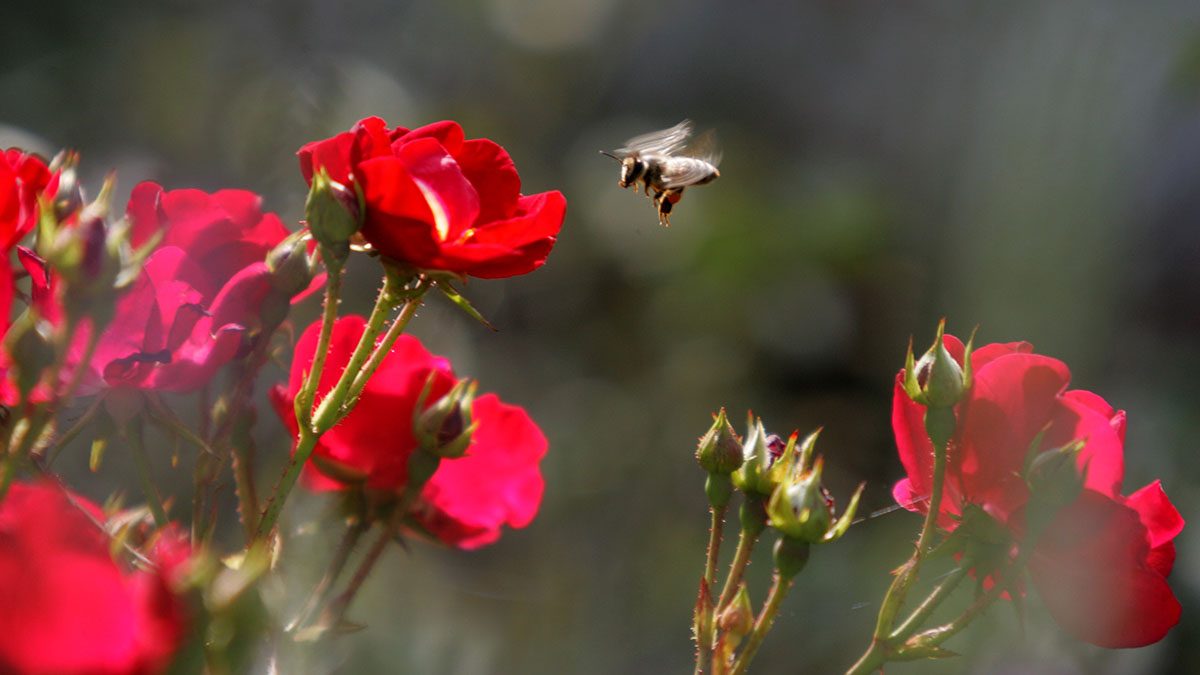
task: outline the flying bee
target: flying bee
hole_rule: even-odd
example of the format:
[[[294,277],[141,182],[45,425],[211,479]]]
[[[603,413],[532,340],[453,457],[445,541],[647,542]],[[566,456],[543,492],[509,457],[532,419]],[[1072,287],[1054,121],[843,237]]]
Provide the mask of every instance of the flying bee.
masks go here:
[[[710,183],[720,176],[716,166],[721,155],[715,150],[712,131],[707,131],[689,143],[693,129],[691,121],[685,120],[672,127],[634,137],[614,154],[603,151],[601,153],[621,162],[620,186],[624,188],[642,183],[647,197],[653,189],[652,201],[658,212],[660,225],[669,226],[669,215],[673,206],[680,200],[685,187]]]

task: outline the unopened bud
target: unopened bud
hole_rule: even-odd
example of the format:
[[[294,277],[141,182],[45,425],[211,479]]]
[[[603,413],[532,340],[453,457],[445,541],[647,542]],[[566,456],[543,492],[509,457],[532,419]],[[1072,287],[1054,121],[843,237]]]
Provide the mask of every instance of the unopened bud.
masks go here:
[[[478,383],[467,379],[459,380],[451,390],[428,407],[424,407],[425,401],[431,389],[435,375],[431,374],[414,410],[413,427],[419,446],[434,455],[445,458],[455,458],[463,456],[469,447],[476,426],[471,419],[471,407]]]
[[[1025,476],[1026,482],[1031,494],[1026,511],[1026,519],[1032,529],[1038,529],[1049,524],[1060,509],[1076,501],[1082,492],[1085,484],[1086,472],[1078,468],[1078,455],[1085,445],[1084,439],[1078,439],[1065,446],[1040,453],[1031,462]]]
[[[726,639],[736,646],[753,628],[755,613],[745,584],[743,583],[739,587],[737,592],[731,601],[721,612],[717,619],[717,626],[724,634]]]
[[[811,543],[821,542],[833,523],[833,499],[822,484],[823,460],[818,457],[813,468],[778,488],[772,496],[768,505],[768,512],[771,526],[785,535]]]
[[[78,170],[79,156],[77,152],[63,150],[52,161],[49,168],[51,172],[57,171],[59,175],[58,187],[52,203],[55,219],[60,222],[68,219],[82,206],[82,194],[78,181]]]
[[[779,436],[765,432],[760,418],[756,419],[751,416],[748,420],[750,428],[743,443],[742,449],[744,461],[741,467],[732,474],[734,485],[749,496],[769,497],[783,480],[793,459],[797,436],[794,432],[785,444]]]
[[[266,263],[271,272],[270,282],[272,287],[290,298],[303,291],[309,286],[314,276],[313,264],[307,249],[309,243],[303,231],[293,233],[277,245],[267,254]]]
[[[945,320],[939,323],[934,343],[914,365],[911,344],[906,358],[904,385],[906,392],[916,402],[931,408],[951,408],[959,402],[971,386],[972,378],[970,359],[973,343],[973,335],[965,349],[963,365],[959,364],[945,347],[944,338]]]
[[[835,520],[835,503],[832,496],[822,483],[823,459],[819,457],[809,466],[818,433],[812,433],[801,443],[800,460],[793,465],[792,470],[771,496],[767,506],[767,513],[771,526],[780,532],[782,536],[809,543],[828,543],[841,537],[847,530],[852,522],[864,486],[860,485],[842,516]]]
[[[700,439],[696,454],[698,460],[702,468],[711,474],[727,475],[738,469],[744,462],[742,444],[729,422],[723,407],[714,418],[714,423],[707,433]]]
[[[306,200],[305,215],[309,230],[322,248],[327,264],[340,264],[349,256],[349,243],[352,237],[361,227],[361,211],[356,193],[340,183],[332,180],[324,167],[319,167],[313,177],[310,191]]]
[[[93,319],[94,325],[104,326],[112,313],[104,309],[111,307],[116,282],[126,264],[125,257],[128,241],[129,228],[124,223],[111,227],[108,222],[115,185],[115,174],[109,173],[96,199],[85,205],[72,221],[56,222],[43,219],[38,240],[38,251],[64,284],[62,292],[62,305],[67,314],[76,317],[86,314]]]

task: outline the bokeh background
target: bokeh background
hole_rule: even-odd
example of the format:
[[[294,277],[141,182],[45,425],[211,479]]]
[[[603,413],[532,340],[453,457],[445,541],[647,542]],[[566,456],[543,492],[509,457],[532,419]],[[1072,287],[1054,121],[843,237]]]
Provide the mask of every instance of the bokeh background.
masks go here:
[[[351,612],[367,629],[311,659],[316,671],[412,673],[677,673],[691,669],[690,619],[708,530],[702,473],[692,457],[695,441],[723,405],[739,423],[749,408],[780,434],[822,426],[830,487],[841,500],[866,480],[865,510],[885,509],[900,471],[889,429],[891,384],[910,336],[924,346],[942,316],[958,335],[978,325],[981,342],[1025,339],[1071,365],[1076,386],[1096,391],[1129,414],[1126,493],[1158,477],[1185,517],[1196,521],[1200,425],[1200,16],[1183,0],[1006,2],[512,0],[339,3],[300,1],[20,3],[0,23],[0,146],[79,150],[93,192],[106,170],[117,170],[123,194],[143,178],[174,188],[251,188],[293,225],[301,216],[305,188],[293,152],[370,114],[407,127],[448,118],[510,150],[528,193],[560,188],[570,204],[558,245],[544,268],[526,277],[470,284],[467,295],[500,330],[495,334],[433,297],[412,330],[489,391],[528,408],[550,439],[543,509],[534,524],[477,553],[394,548]],[[816,549],[753,669],[761,673],[840,672],[865,649],[890,570],[903,560],[920,519],[899,511],[869,519],[835,545]],[[887,672],[1076,673],[1198,672],[1200,537],[1194,524],[1183,532],[1172,583],[1185,608],[1182,623],[1155,647],[1119,653],[1090,648],[1060,633],[1034,599],[1024,624],[1004,605],[947,645],[965,656],[942,664],[897,664]],[[659,228],[649,201],[616,186],[617,166],[596,152],[684,118],[717,130],[725,154],[719,182],[686,192],[669,229]],[[118,456],[90,477],[83,450],[59,461],[76,487],[98,499],[132,480]],[[273,477],[286,449],[282,428],[263,405],[258,423],[266,477]],[[357,261],[348,310],[368,310],[377,279],[370,260]],[[319,533],[299,536],[305,563],[318,570],[332,542]],[[762,555],[752,567],[752,597],[761,602],[770,565]],[[161,462],[160,475],[187,484],[190,466]],[[293,526],[323,507],[311,497],[294,505]],[[316,314],[309,306],[296,313],[301,328]]]

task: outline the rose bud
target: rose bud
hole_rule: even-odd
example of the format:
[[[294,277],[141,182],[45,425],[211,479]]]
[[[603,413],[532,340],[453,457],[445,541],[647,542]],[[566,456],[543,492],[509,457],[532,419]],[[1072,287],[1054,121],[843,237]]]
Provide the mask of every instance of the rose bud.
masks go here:
[[[966,346],[961,365],[947,349],[943,339],[945,324],[944,318],[939,324],[934,343],[914,366],[911,342],[907,353],[904,379],[905,389],[913,401],[930,408],[952,408],[971,387],[972,377],[970,354],[972,350],[973,336]]]
[[[457,382],[452,389],[427,408],[424,408],[425,400],[434,382],[431,375],[414,411],[413,428],[419,447],[436,456],[449,459],[461,457],[470,445],[476,425],[471,422],[471,407],[478,383],[465,378]]]
[[[331,179],[323,166],[313,175],[312,184],[305,205],[305,216],[309,229],[327,257],[326,264],[340,265],[348,256],[350,238],[362,228],[357,196],[342,184]]]
[[[1025,475],[1025,479],[1030,491],[1030,498],[1026,508],[1026,521],[1034,532],[1040,535],[1042,529],[1052,521],[1060,509],[1076,501],[1083,491],[1086,480],[1086,470],[1081,471],[1078,465],[1078,456],[1086,444],[1084,440],[1078,439],[1062,447],[1042,452],[1033,458]]]
[[[701,467],[711,474],[719,474],[728,475],[735,471],[743,464],[744,460],[741,440],[736,434],[728,421],[723,407],[714,418],[714,423],[708,432],[700,439],[696,454]]]
[[[760,418],[756,420],[751,417],[748,421],[750,428],[742,447],[744,462],[731,476],[735,486],[744,493],[765,498],[769,497],[783,480],[788,466],[792,462],[797,435],[793,434],[785,444],[779,436],[766,433]]]
[[[309,241],[306,237],[307,232],[301,230],[293,233],[274,247],[268,254],[265,262],[271,274],[270,281],[271,287],[290,298],[307,289],[315,276],[314,261],[308,254]]]

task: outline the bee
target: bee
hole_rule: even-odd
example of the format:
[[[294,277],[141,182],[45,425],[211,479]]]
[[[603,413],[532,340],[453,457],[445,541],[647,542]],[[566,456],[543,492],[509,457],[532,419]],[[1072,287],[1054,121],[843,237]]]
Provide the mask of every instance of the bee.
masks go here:
[[[653,189],[652,201],[658,212],[660,225],[669,226],[669,215],[674,205],[679,201],[686,187],[710,183],[721,175],[716,166],[721,156],[715,149],[711,129],[689,143],[693,130],[691,120],[684,120],[673,127],[633,137],[613,154],[604,151],[600,153],[621,162],[620,186],[624,188],[642,183],[647,197]]]

